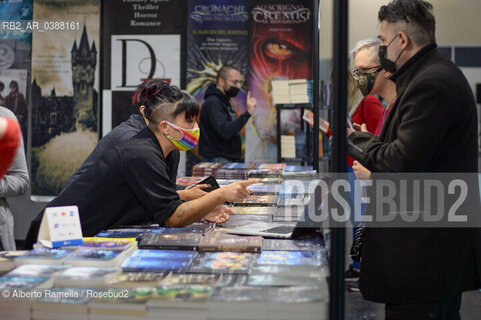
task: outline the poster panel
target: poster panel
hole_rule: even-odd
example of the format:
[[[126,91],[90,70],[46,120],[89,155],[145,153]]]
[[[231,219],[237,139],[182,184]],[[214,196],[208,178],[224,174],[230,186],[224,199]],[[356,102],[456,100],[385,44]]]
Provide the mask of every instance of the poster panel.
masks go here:
[[[312,1],[276,0],[263,0],[261,1],[250,1],[250,35],[248,55],[249,61],[248,89],[257,100],[257,109],[252,119],[253,125],[247,127],[246,138],[246,162],[276,162],[277,158],[276,141],[276,114],[271,95],[271,80],[312,79]],[[293,110],[284,110],[281,115],[282,129],[291,132],[299,128],[301,119],[299,111]]]
[[[32,193],[34,200],[40,200],[57,195],[65,185],[69,177],[75,172],[98,142],[98,90],[99,68],[98,53],[100,17],[100,0],[92,0],[73,1],[67,0],[34,0],[34,11],[33,20],[38,21],[61,21],[69,23],[69,28],[56,28],[54,24],[43,32],[33,32],[32,39],[32,152],[31,166]]]

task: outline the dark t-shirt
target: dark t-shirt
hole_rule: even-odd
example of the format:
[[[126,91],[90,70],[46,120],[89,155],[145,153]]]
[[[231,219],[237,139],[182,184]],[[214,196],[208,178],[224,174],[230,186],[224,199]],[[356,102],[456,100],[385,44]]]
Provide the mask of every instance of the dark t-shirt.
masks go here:
[[[177,194],[175,181],[180,155],[177,150],[171,152],[166,161],[158,140],[149,128],[145,128],[140,133],[125,144],[108,150],[81,175],[71,184],[66,187],[47,207],[73,205],[78,205],[82,229],[84,236],[93,236],[102,230],[119,225],[139,224],[150,219],[162,225],[175,211],[182,202]],[[43,213],[43,210],[31,224],[24,247],[29,248],[36,240]]]

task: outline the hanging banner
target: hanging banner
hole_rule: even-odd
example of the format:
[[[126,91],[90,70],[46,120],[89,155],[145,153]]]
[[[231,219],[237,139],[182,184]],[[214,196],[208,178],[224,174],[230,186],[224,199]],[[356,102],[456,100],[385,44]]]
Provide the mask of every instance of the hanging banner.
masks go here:
[[[32,31],[27,32],[24,28],[14,28],[22,25],[24,21],[32,21],[32,0],[25,0],[21,1],[4,1],[0,2],[0,14],[3,23],[7,21],[11,24],[2,24],[0,27],[0,105],[9,109],[16,115],[22,130],[25,149],[27,149],[28,131],[28,121],[29,109],[28,104],[29,80],[31,64],[31,47]]]
[[[276,113],[271,94],[272,89],[271,80],[305,79],[312,80],[312,1],[286,0],[264,0],[262,1],[250,1],[250,39],[248,55],[249,59],[249,74],[247,82],[248,88],[257,100],[257,108],[252,118],[253,126],[248,126],[246,134],[246,162],[275,162],[277,158],[276,141]],[[300,114],[298,110],[286,110],[281,113],[282,130],[292,132],[299,128]]]
[[[40,22],[41,32],[33,32],[32,49],[32,158],[31,168],[32,192],[34,200],[42,200],[42,196],[52,197],[58,194],[65,185],[68,179],[78,168],[93,149],[98,141],[98,100],[99,58],[97,49],[99,44],[100,0],[34,0],[34,13],[33,20]]]
[[[129,118],[131,114],[139,112],[131,105],[132,95],[138,85],[149,79],[163,79],[178,87],[185,87],[185,49],[186,15],[187,5],[186,1],[163,0],[144,0],[142,1],[105,1],[103,5],[103,55],[105,63],[103,65],[103,108],[102,135],[107,134],[111,129]]]
[[[188,44],[189,50],[187,54],[187,92],[191,93],[202,105],[206,88],[211,84],[215,84],[218,71],[226,64],[235,66],[241,70],[241,74],[246,78],[248,67],[248,17],[247,0],[190,0],[188,10]],[[245,113],[245,102],[248,88],[244,85],[238,95],[230,101],[238,115]],[[187,173],[193,163],[200,161],[196,148],[188,155],[188,166]],[[243,141],[245,128],[240,132]]]

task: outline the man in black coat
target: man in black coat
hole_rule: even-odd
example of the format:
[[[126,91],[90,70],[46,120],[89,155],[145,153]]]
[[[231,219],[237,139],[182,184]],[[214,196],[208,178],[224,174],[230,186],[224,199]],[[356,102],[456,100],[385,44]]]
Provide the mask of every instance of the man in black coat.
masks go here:
[[[436,49],[435,36],[435,19],[431,12],[432,5],[422,0],[395,0],[379,10],[380,31],[379,36],[382,42],[379,52],[381,64],[386,71],[394,73],[390,80],[395,81],[397,88],[397,99],[385,122],[379,137],[361,130],[354,132],[348,129],[348,153],[374,173],[396,172],[435,173],[477,173],[478,166],[477,123],[477,113],[473,94],[466,79],[460,70]],[[362,240],[362,264],[360,287],[363,296],[369,300],[386,303],[386,319],[458,319],[462,292],[481,287],[480,275],[481,263],[479,258],[481,233],[478,225],[472,228],[365,228]],[[376,214],[375,205],[368,205],[365,213]],[[474,194],[477,199],[474,203],[479,204],[479,194]]]
[[[199,124],[201,132],[199,144],[199,154],[204,157],[206,161],[229,161],[236,162],[241,160],[241,141],[240,132],[247,122],[254,111],[256,106],[256,99],[250,96],[250,91],[247,95],[246,106],[246,112],[237,117],[235,111],[230,103],[230,99],[236,96],[239,92],[242,85],[242,77],[240,71],[236,68],[229,65],[225,65],[219,70],[217,78],[217,84],[208,87],[205,94],[205,101],[202,105]]]

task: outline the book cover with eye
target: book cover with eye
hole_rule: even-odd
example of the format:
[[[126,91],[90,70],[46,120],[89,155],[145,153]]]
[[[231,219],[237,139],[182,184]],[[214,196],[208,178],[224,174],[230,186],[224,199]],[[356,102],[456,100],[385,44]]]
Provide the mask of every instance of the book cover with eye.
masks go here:
[[[249,90],[257,100],[257,106],[252,125],[247,127],[245,160],[255,162],[273,162],[277,159],[276,144],[277,139],[276,126],[276,114],[272,91],[272,81],[279,80],[312,79],[312,27],[313,19],[312,2],[301,2],[293,0],[265,0],[253,2],[249,9],[250,26],[249,31],[249,75],[247,81]],[[285,110],[281,113],[282,129],[281,134],[292,133],[300,127],[301,116],[299,110]]]

